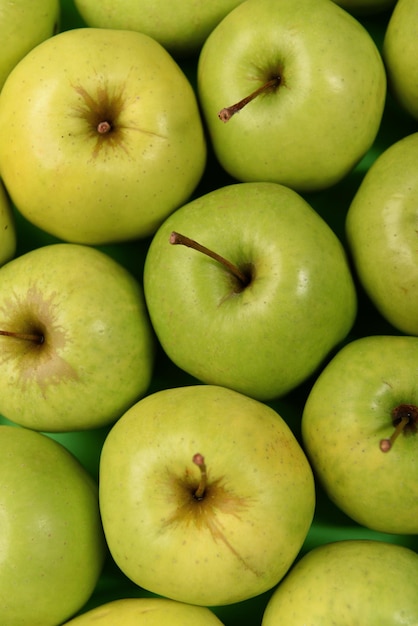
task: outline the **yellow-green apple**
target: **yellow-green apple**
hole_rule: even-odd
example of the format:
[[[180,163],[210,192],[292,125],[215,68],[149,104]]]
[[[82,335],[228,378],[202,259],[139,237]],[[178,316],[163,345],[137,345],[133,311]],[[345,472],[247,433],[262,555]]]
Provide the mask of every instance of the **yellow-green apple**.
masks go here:
[[[387,72],[389,90],[399,104],[414,118],[418,121],[418,65],[416,61],[418,54],[418,0],[398,0],[391,15],[383,41],[382,54]]]
[[[12,421],[33,429],[52,432],[89,429],[108,424],[115,420],[145,393],[151,380],[154,355],[154,340],[145,305],[141,285],[125,268],[105,253],[91,247],[67,243],[57,243],[38,248],[15,258],[0,268],[0,413]]]
[[[222,622],[217,618],[215,614],[206,607],[187,604],[163,598],[150,597],[152,598],[126,598],[108,602],[74,618],[65,624],[69,626],[113,626],[117,624],[121,626],[161,626],[165,624],[169,626],[222,626]]]
[[[2,52],[0,62],[0,92],[7,77],[16,64],[33,48],[54,34],[57,28],[60,15],[60,0],[8,0],[0,3],[0,38],[2,42]]]
[[[363,526],[383,533],[418,534],[417,436],[418,420],[418,337],[378,335],[358,338],[344,346],[326,366],[316,380],[309,394],[303,411],[302,432],[304,446],[317,478],[332,501],[351,518]]]
[[[8,77],[0,101],[0,171],[7,189],[18,210],[32,223],[62,240],[87,244],[101,244],[149,236],[168,214],[187,200],[200,179],[206,163],[206,145],[196,96],[189,80],[167,51],[153,39],[139,32],[89,28],[78,28],[62,32],[39,45],[21,60]]]
[[[94,27],[136,30],[145,33],[160,42],[171,54],[182,57],[196,54],[199,50],[209,34],[225,15],[244,0],[212,0],[208,2],[197,2],[193,0],[172,0],[168,3],[161,0],[102,0],[98,2],[94,0],[75,0],[75,5],[87,24]]]
[[[368,295],[378,310],[392,326],[406,334],[418,335],[418,181],[417,174],[418,152],[418,133],[413,133],[390,145],[372,164],[355,195],[349,208],[346,221],[347,240],[358,276]]]
[[[144,271],[144,291],[152,324],[164,351],[176,365],[200,381],[229,387],[260,400],[268,400],[282,396],[312,375],[326,357],[345,337],[353,324],[357,308],[356,293],[345,252],[338,238],[326,223],[297,192],[278,184],[249,182],[233,184],[217,189],[189,202],[169,217],[155,234],[147,253]],[[222,256],[222,262],[190,247],[197,243]]]
[[[299,191],[312,191],[326,188],[338,182],[350,172],[372,145],[379,129],[385,104],[386,76],[379,50],[368,32],[354,17],[330,0],[247,0],[230,12],[211,33],[203,46],[198,63],[198,92],[214,151],[220,163],[229,174],[241,181],[270,181],[285,184]]]
[[[2,626],[57,626],[83,607],[92,593],[99,578],[107,551],[100,519],[97,484],[76,458],[62,445],[43,434],[24,428],[1,425],[0,430],[0,555],[0,619]]]
[[[0,265],[2,265],[13,258],[16,252],[16,230],[12,207],[3,185],[0,180]]]
[[[369,626],[415,626],[418,622],[418,596],[415,583],[418,572],[418,556],[412,549],[392,543],[374,540],[346,540],[321,545],[306,554],[295,566],[284,581],[275,591],[268,602],[262,621],[262,626],[341,626],[365,624]]]
[[[208,385],[192,385],[184,387],[164,389],[146,396],[123,415],[111,429],[104,443],[100,463],[99,496],[101,514],[107,543],[116,563],[131,580],[142,588],[177,601],[207,606],[231,604],[256,596],[276,585],[288,570],[302,547],[313,518],[315,495],[312,471],[303,450],[285,421],[269,406],[226,388]]]

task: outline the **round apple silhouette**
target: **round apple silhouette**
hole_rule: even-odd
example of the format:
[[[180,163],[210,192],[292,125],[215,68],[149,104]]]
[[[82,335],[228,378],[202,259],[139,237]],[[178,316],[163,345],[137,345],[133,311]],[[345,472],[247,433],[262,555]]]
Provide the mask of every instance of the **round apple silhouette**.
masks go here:
[[[357,308],[356,292],[344,249],[336,236],[321,217],[294,190],[272,183],[238,183],[218,189],[188,203],[169,217],[155,235],[148,250],[144,271],[144,291],[152,325],[165,352],[176,365],[200,381],[229,387],[260,400],[269,400],[285,394],[312,375],[331,351],[345,338],[353,323]]]
[[[118,624],[122,626],[160,626],[165,623],[169,626],[222,626],[221,621],[207,607],[195,606],[163,598],[125,598],[105,603],[67,622],[67,626],[114,626]]]
[[[270,407],[229,389],[206,384],[160,390],[145,397],[124,414],[112,428],[104,443],[100,463],[99,495],[102,520],[108,546],[117,565],[137,585],[156,594],[187,603],[208,606],[231,604],[255,596],[275,586],[288,570],[301,548],[311,524],[315,505],[315,492],[311,468],[302,449],[284,420]]]
[[[36,430],[55,432],[90,429],[112,423],[146,392],[151,380],[154,361],[154,338],[146,309],[141,285],[126,269],[105,253],[91,247],[67,243],[57,243],[38,248],[13,259],[0,268],[0,413],[11,421]]]
[[[167,3],[163,0],[102,0],[98,2],[94,0],[75,0],[75,5],[87,24],[91,27],[110,28],[125,30],[134,30],[142,32],[157,40],[174,56],[183,58],[192,56],[198,52],[209,34],[227,13],[244,0],[212,0],[208,2],[197,2],[193,0],[171,0]]]
[[[2,91],[0,107],[0,174],[17,209],[32,223],[62,240],[93,245],[124,241],[149,236],[169,214],[188,199],[200,179],[206,163],[206,145],[196,96],[186,76],[166,50],[157,42],[143,33],[108,29],[80,28],[66,31],[48,39],[27,54],[11,73]]]
[[[247,0],[231,11],[209,35],[201,51],[198,63],[198,93],[214,152],[221,165],[231,176],[240,181],[269,181],[284,184],[300,192],[314,191],[328,188],[343,179],[363,157],[372,145],[380,127],[386,97],[386,74],[380,53],[369,33],[354,17],[329,0],[279,0]]]
[[[1,623],[5,625],[58,626],[83,607],[95,588],[107,553],[99,513],[97,484],[73,455],[62,445],[43,434],[19,427],[0,425],[0,517],[1,521],[0,598]]]
[[[416,173],[416,165],[418,161],[418,133],[413,133],[392,144],[377,158],[369,169],[354,197],[347,213],[346,224],[347,241],[359,279],[368,295],[382,316],[396,329],[406,334],[418,335],[418,210],[417,202],[418,192],[418,181]]]
[[[382,55],[387,72],[389,90],[399,104],[414,120],[418,120],[418,70],[415,60],[418,53],[418,16],[416,0],[397,0],[389,20],[385,34],[382,49]]]
[[[53,35],[58,26],[61,11],[59,0],[21,0],[17,2],[6,2],[1,5],[0,36],[2,43],[2,54],[0,60],[0,91],[8,76],[18,62],[31,50],[36,46]]]
[[[290,625],[295,626],[345,626],[349,624],[366,624],[370,626],[415,626],[418,622],[418,599],[415,582],[418,572],[418,555],[412,550],[403,546],[379,541],[357,540],[346,540],[322,545],[312,550],[302,557],[275,591],[268,602],[262,621],[262,626]]]
[[[302,435],[305,448],[317,478],[332,501],[351,518],[363,526],[383,533],[418,534],[418,487],[416,479],[417,458],[418,400],[417,370],[418,364],[418,337],[381,335],[360,338],[344,346],[322,371],[311,389],[304,408],[302,420]]]

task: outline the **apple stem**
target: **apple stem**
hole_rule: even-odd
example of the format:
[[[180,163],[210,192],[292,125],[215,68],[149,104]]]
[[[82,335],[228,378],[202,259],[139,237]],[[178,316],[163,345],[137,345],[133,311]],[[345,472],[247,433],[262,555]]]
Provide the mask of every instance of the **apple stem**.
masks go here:
[[[111,131],[112,127],[110,123],[109,122],[105,120],[106,121],[99,122],[97,126],[97,130],[99,134],[105,134]]]
[[[259,95],[271,89],[278,87],[281,81],[281,76],[275,76],[260,87],[244,98],[238,102],[228,107],[222,109],[218,114],[219,119],[225,123],[229,121],[234,114],[242,110],[245,106],[253,100]]]
[[[407,417],[403,417],[396,427],[390,438],[382,439],[380,443],[380,448],[382,452],[388,452],[392,447],[394,443],[397,438],[405,428],[409,421]]]
[[[0,336],[5,336],[32,342],[38,344],[42,344],[44,341],[44,337],[42,334],[14,332],[10,331],[0,330]]]
[[[385,438],[380,441],[380,448],[382,452],[388,452],[393,446],[396,440],[401,433],[410,431],[415,432],[418,425],[418,407],[414,405],[401,404],[392,411],[392,418],[395,429],[391,436],[389,438]]]
[[[193,495],[194,499],[201,501],[204,497],[207,485],[207,470],[204,458],[200,453],[196,453],[193,457],[193,462],[199,467],[200,471],[200,479],[199,484],[196,490]]]
[[[177,232],[173,231],[170,236],[169,240],[172,245],[180,244],[200,252],[219,262],[228,269],[230,273],[238,279],[243,286],[247,286],[250,281],[249,277],[244,274],[238,267],[220,255],[204,246],[192,239]]]

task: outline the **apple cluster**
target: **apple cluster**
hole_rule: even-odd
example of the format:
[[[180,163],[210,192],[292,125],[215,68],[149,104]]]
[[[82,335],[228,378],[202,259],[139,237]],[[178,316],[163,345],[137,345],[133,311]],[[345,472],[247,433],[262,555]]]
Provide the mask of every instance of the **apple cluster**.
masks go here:
[[[337,625],[416,626],[418,622],[418,483],[417,479],[418,381],[418,0],[171,0],[21,0],[0,6],[0,32],[3,44],[0,71],[0,626],[137,626],[237,626],[318,626]]]

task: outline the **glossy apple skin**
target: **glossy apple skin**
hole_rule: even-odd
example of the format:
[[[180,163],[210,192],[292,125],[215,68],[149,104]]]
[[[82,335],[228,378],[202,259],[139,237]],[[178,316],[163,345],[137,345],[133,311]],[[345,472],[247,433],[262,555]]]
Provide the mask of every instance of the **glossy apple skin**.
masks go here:
[[[411,115],[414,119],[418,121],[418,70],[416,60],[418,53],[418,8],[416,0],[398,0],[391,15],[386,31],[383,43],[382,54],[387,71],[389,89],[403,109]]]
[[[58,25],[60,14],[60,0],[20,0],[11,2],[2,2],[0,8],[0,38],[2,42],[2,52],[0,62],[0,91],[9,74],[18,62],[33,48],[53,35]]]
[[[14,218],[11,205],[5,191],[4,187],[0,181],[0,266],[12,259],[16,251],[16,230]]]
[[[127,270],[103,252],[90,247],[75,244],[59,243],[38,248],[14,259],[0,268],[0,330],[19,332],[43,332],[45,339],[42,345],[5,336],[0,336],[0,413],[12,421],[36,430],[58,432],[96,428],[113,422],[146,392],[151,379],[154,360],[154,341],[140,284]]]
[[[145,33],[158,41],[175,56],[187,57],[198,52],[208,35],[227,13],[244,0],[212,0],[208,2],[197,2],[193,0],[172,0],[168,3],[164,0],[102,0],[98,3],[94,0],[75,0],[75,4],[88,25],[94,27],[136,30]]]
[[[273,183],[240,183],[221,188],[187,204],[165,221],[153,239],[146,258],[144,274],[144,292],[153,327],[164,350],[175,364],[202,382],[224,385],[261,400],[266,400],[281,396],[298,385],[314,372],[332,349],[345,338],[354,321],[357,303],[355,290],[345,254],[340,242],[320,216],[294,191]],[[196,251],[182,246],[168,244],[171,231],[179,231],[241,266],[253,265],[254,279],[242,292],[234,293],[229,274],[221,264]]]
[[[57,626],[84,606],[95,588],[107,553],[99,513],[97,484],[77,460],[59,443],[40,433],[17,427],[0,425],[0,517],[1,521],[0,600],[1,626]]]
[[[286,573],[301,548],[311,524],[315,505],[315,496],[312,472],[305,455],[288,426],[273,409],[234,391],[210,385],[192,385],[163,390],[147,396],[133,407],[113,426],[102,448],[99,486],[100,506],[107,543],[114,559],[123,572],[140,587],[175,600],[206,606],[230,604],[253,597],[273,587]],[[197,452],[205,457],[208,474],[208,488],[202,501],[194,500],[193,495],[198,485],[200,473],[192,459]]]
[[[366,624],[370,626],[415,626],[418,622],[418,597],[414,582],[418,574],[418,556],[412,549],[386,542],[362,540],[345,540],[320,546],[305,555],[296,565],[285,580],[273,594],[267,606],[263,617],[262,626],[279,626],[286,624],[294,626],[345,626],[349,624]]]
[[[221,622],[207,607],[195,606],[163,598],[156,598],[127,598],[108,602],[79,616],[68,622],[68,626],[114,626],[118,623],[122,626],[160,626],[165,623],[169,626],[222,626]]]
[[[403,433],[397,438],[391,450],[385,453],[380,448],[380,441],[393,433],[392,409],[402,404],[418,405],[417,365],[418,361],[418,338],[406,336],[380,336],[362,337],[346,345],[332,360],[320,374],[311,390],[304,408],[302,420],[302,433],[304,446],[317,478],[332,501],[349,516],[363,526],[383,533],[418,534],[418,485],[416,480],[417,460],[417,432]]]
[[[151,235],[167,215],[187,200],[199,181],[206,163],[206,145],[195,93],[184,73],[162,46],[142,33],[104,29],[80,28],[59,33],[33,50],[15,67],[3,89],[0,105],[0,173],[16,207],[32,223],[62,240],[93,245],[125,241]],[[110,121],[111,131],[99,135],[97,129],[99,121]]]
[[[385,102],[386,78],[381,56],[369,34],[354,17],[329,0],[297,0],[248,0],[229,13],[206,40],[200,55],[198,69],[198,93],[216,156],[225,170],[239,181],[269,181],[281,183],[303,192],[325,189],[336,183],[350,172],[371,146],[379,129]],[[239,101],[279,74],[282,82],[276,90],[259,96],[225,124],[218,119],[218,111]]]
[[[413,133],[394,143],[381,154],[368,171],[349,208],[346,221],[347,240],[357,273],[368,295],[378,310],[394,328],[406,334],[418,335],[418,205],[417,201],[418,193],[417,165],[418,159],[418,133]]]

